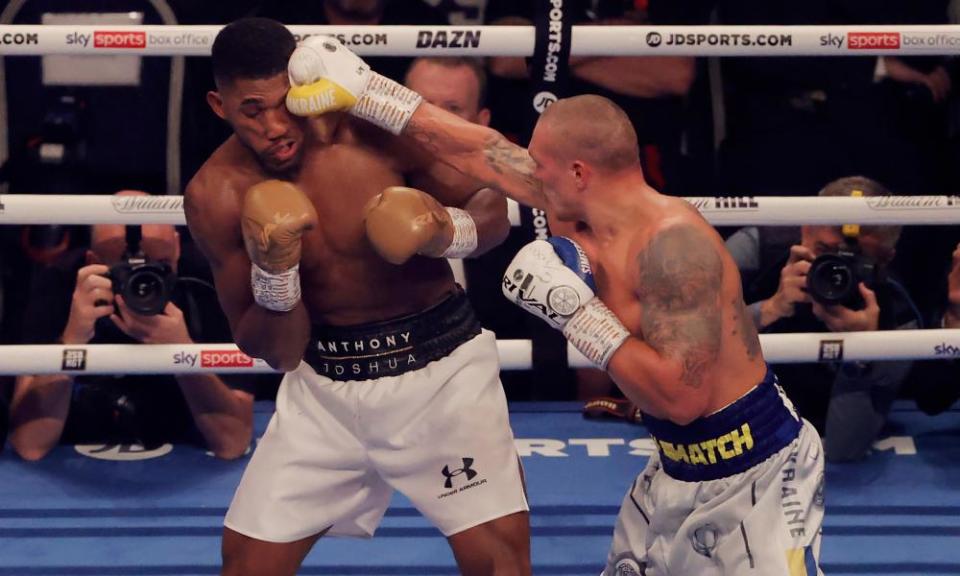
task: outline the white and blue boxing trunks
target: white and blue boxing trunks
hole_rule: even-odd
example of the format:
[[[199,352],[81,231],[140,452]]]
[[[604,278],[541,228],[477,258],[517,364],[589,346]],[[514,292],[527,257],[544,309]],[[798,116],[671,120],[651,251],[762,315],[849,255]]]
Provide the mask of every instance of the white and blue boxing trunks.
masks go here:
[[[656,576],[679,575],[714,576],[820,576],[819,553],[823,515],[824,458],[821,440],[812,425],[799,418],[777,384],[773,372],[769,368],[764,381],[730,406],[684,427],[644,415],[644,421],[658,448],[623,500],[603,576]]]
[[[315,327],[303,364],[285,376],[278,393],[275,412],[243,476],[223,524],[230,529],[260,540],[288,543],[329,529],[329,535],[371,537],[383,517],[395,489],[403,493],[446,537],[513,512],[528,511],[518,455],[509,422],[505,395],[501,386],[495,336],[481,329],[465,296],[460,291],[433,308],[412,316],[358,327]]]

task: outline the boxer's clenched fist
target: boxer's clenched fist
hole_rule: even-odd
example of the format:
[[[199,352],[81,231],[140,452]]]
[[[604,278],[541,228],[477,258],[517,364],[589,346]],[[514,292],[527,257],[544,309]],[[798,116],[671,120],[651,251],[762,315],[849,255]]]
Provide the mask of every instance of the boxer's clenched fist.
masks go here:
[[[370,200],[365,207],[365,224],[367,236],[375,250],[387,261],[394,264],[402,264],[416,254],[432,257],[462,257],[474,251],[477,246],[477,230],[474,221],[466,211],[455,208],[444,207],[430,195],[416,189],[392,185]]]
[[[367,64],[333,37],[323,36],[312,36],[299,44],[288,61],[288,74],[291,86],[286,98],[286,105],[289,111],[299,116],[313,116],[331,112],[344,111],[370,122],[394,134],[400,134],[422,99],[417,93],[371,70]]]
[[[302,235],[317,226],[318,216],[310,199],[294,184],[278,180],[268,180],[253,186],[246,192],[242,208],[241,223],[245,246],[251,261],[251,281],[255,299],[263,307],[276,311],[286,311],[292,309],[300,299],[299,268]]]

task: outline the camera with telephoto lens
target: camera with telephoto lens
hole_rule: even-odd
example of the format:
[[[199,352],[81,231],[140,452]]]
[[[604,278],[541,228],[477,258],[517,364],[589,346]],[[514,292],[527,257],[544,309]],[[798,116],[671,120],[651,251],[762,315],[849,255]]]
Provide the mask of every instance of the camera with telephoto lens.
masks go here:
[[[120,262],[111,267],[108,273],[114,294],[121,295],[126,305],[131,311],[144,316],[161,314],[170,299],[177,282],[177,277],[169,264],[153,261],[146,257],[140,247],[141,230],[139,226],[126,226],[127,249]]]
[[[880,271],[876,262],[862,255],[855,245],[843,248],[834,253],[822,254],[813,261],[807,275],[807,290],[814,301],[824,305],[838,305],[855,310],[862,309],[865,305],[858,286],[862,282],[872,289],[880,279]]]

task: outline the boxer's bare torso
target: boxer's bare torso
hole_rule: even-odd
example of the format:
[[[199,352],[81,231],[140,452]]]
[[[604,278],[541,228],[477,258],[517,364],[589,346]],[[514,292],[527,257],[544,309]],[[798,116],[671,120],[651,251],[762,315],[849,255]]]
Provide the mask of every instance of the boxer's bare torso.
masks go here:
[[[363,208],[368,200],[388,186],[405,184],[413,161],[394,140],[347,117],[327,123],[317,132],[309,132],[302,144],[304,148],[299,171],[278,176],[265,171],[252,153],[233,136],[221,145],[195,176],[189,191],[188,210],[205,223],[198,227],[201,235],[216,236],[199,239],[203,245],[214,242],[232,244],[237,251],[243,251],[240,212],[245,191],[255,184],[273,178],[288,180],[298,185],[311,200],[319,216],[319,226],[304,235],[300,270],[303,302],[313,324],[351,325],[376,321],[416,312],[436,303],[455,288],[453,277],[446,260],[417,257],[400,266],[389,264],[374,252],[365,235]]]
[[[683,365],[682,381],[690,387],[690,394],[708,394],[705,414],[713,413],[740,397],[763,379],[766,368],[755,327],[744,304],[739,273],[716,231],[685,201],[653,193],[649,195],[625,194],[616,211],[627,221],[656,222],[651,226],[626,226],[610,237],[569,223],[551,223],[556,232],[573,238],[583,247],[594,270],[599,296],[633,335],[641,338],[662,356],[680,358]],[[640,409],[662,419],[666,415],[637,398]]]

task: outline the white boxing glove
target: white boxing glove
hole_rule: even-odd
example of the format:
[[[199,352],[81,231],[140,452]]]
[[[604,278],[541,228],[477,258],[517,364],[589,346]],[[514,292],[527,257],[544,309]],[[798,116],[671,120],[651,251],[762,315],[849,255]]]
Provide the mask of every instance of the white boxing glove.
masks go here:
[[[312,116],[339,111],[344,111],[370,122],[394,134],[401,132],[422,100],[419,94],[371,70],[367,64],[333,37],[325,36],[311,36],[299,44],[288,61],[288,74],[291,86],[286,97],[286,106],[291,113],[302,116]]]
[[[503,280],[502,288],[505,296],[520,307],[544,320],[553,327],[562,331],[564,335],[577,349],[598,366],[605,369],[613,355],[630,334],[611,310],[596,296],[592,270],[584,252],[577,243],[567,237],[552,237],[547,240],[535,240],[521,249],[507,268]]]

